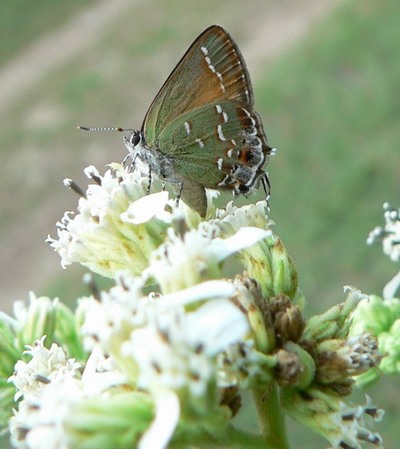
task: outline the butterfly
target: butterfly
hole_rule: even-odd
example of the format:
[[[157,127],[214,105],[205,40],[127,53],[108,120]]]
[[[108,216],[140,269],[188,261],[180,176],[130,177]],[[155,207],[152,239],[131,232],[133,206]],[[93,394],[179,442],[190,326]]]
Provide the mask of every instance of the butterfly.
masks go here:
[[[163,183],[170,183],[176,187],[178,197],[203,217],[207,214],[207,204],[206,189],[232,191],[234,195],[249,194],[256,190],[261,182],[268,198],[270,187],[268,175],[263,169],[273,150],[268,144],[260,117],[253,109],[254,99],[252,86],[245,62],[237,45],[230,35],[221,26],[212,25],[198,36],[178,63],[161,88],[148,109],[140,131],[117,128],[111,129],[128,132],[123,139],[133,161],[139,158],[149,168],[149,180],[154,173]],[[82,128],[86,130],[107,129],[112,128]]]

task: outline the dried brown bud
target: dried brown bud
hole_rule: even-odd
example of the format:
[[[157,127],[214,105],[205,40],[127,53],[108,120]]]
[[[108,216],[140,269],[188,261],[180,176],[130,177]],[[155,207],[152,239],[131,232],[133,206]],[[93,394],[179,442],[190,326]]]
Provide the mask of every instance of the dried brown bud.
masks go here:
[[[277,352],[276,356],[278,362],[275,374],[276,374],[275,378],[278,383],[283,386],[291,386],[296,385],[299,378],[303,370],[303,368],[300,362],[299,357],[295,354],[282,349]]]
[[[303,318],[300,308],[296,305],[293,304],[287,296],[282,295],[272,299],[269,305],[269,309],[278,343],[281,345],[288,341],[298,342],[302,335],[305,325],[305,321]]]

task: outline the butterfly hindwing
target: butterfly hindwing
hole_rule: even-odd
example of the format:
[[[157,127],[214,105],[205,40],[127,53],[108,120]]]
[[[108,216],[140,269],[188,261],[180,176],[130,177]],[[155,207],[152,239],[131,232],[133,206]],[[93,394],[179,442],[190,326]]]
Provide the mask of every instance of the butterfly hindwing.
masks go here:
[[[245,106],[237,101],[229,101],[225,100],[204,105],[189,113],[175,118],[161,133],[159,137],[159,144],[163,154],[170,156],[176,172],[186,178],[202,184],[204,187],[234,190],[239,189],[241,184],[244,192],[256,185],[257,176],[267,161],[271,148],[268,146],[259,116],[249,106]]]

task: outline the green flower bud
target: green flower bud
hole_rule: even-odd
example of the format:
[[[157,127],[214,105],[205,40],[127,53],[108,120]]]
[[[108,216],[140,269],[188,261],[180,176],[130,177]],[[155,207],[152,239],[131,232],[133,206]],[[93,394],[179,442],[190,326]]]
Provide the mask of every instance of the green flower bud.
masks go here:
[[[273,291],[274,296],[281,295],[285,295],[289,297],[293,300],[296,296],[298,289],[298,274],[294,263],[292,259],[288,254],[281,240],[277,237],[275,244],[270,248],[272,259],[272,269]]]
[[[400,318],[400,299],[396,298],[392,298],[389,300],[385,300],[375,295],[370,295],[368,301],[363,301],[358,307],[354,315],[354,319],[351,328],[351,332],[353,335],[365,332],[368,332],[376,336],[386,332],[390,332],[392,327]]]
[[[353,287],[346,287],[346,290],[349,290],[349,294],[344,302],[333,306],[324,313],[311,317],[307,322],[303,335],[303,340],[319,341],[338,338],[347,338],[352,322],[352,315],[361,300],[368,297]]]
[[[75,315],[68,307],[61,303],[58,304],[56,319],[55,338],[66,349],[69,356],[81,361],[86,359],[87,355],[83,348],[83,343],[80,334]]]
[[[49,346],[54,339],[57,317],[57,313],[59,306],[59,302],[58,298],[52,299],[45,297],[36,297],[31,291],[29,304],[28,306],[22,301],[15,302],[14,310],[15,316],[18,323],[18,329],[16,333],[21,353],[26,346],[31,344],[45,335],[47,336],[46,344]]]
[[[275,346],[275,334],[270,322],[268,320],[269,315],[265,315],[259,306],[263,305],[260,288],[256,282],[246,276],[237,275],[233,282],[237,293],[234,299],[242,311],[243,309],[247,315],[250,326],[256,343],[257,349],[265,353],[269,353]]]
[[[269,229],[271,222],[268,218],[267,213],[268,207],[266,201],[261,201],[256,204],[245,206],[238,208],[229,203],[225,210],[219,211],[219,219],[213,221],[220,226],[223,235],[231,235],[245,226],[250,226],[260,228],[270,232],[264,239],[255,244],[246,248],[238,254],[238,258],[244,266],[248,276],[256,280],[260,286],[264,297],[268,298],[282,294],[289,296],[293,300],[297,300],[299,295],[298,286],[298,275],[292,259],[288,255],[282,243],[278,237],[274,236]]]
[[[106,400],[100,397],[90,398],[80,402],[70,410],[64,422],[64,427],[70,441],[69,446],[78,449],[108,449],[112,448],[125,449],[130,449],[137,446],[142,435],[149,427],[154,417],[154,404],[148,395],[137,392],[130,392],[111,396]]]
[[[18,324],[15,320],[4,313],[0,313],[0,355],[1,353],[0,362],[0,378],[7,379],[13,372],[15,363],[21,356],[22,352],[19,347],[15,343],[15,328]]]
[[[369,301],[363,301],[357,309],[354,318],[351,330],[352,335],[363,332],[369,332],[377,338],[379,347],[379,351],[383,358],[379,368],[383,373],[390,374],[400,373],[400,299],[394,298],[384,300],[376,296],[371,296]],[[377,378],[377,372],[371,372],[368,376],[360,377],[357,382],[364,384]]]
[[[7,426],[9,420],[13,413],[13,409],[15,406],[14,396],[15,394],[15,389],[14,385],[10,384],[5,378],[0,378],[0,431]]]

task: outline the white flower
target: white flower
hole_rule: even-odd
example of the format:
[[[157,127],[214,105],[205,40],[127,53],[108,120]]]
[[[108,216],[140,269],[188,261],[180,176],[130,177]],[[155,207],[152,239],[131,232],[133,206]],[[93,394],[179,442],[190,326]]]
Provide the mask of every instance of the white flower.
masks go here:
[[[127,338],[133,327],[143,325],[147,322],[146,309],[150,308],[153,301],[142,293],[143,281],[139,278],[135,278],[125,273],[119,273],[116,281],[116,285],[107,292],[105,291],[101,292],[100,300],[93,298],[83,298],[79,300],[78,313],[83,315],[83,321],[81,330],[85,338],[85,344],[88,349],[94,348],[99,341],[107,351],[112,341],[118,338],[123,339]]]
[[[48,297],[37,297],[33,292],[29,292],[29,301],[28,305],[25,301],[15,301],[13,308],[15,319],[12,318],[2,313],[2,318],[6,319],[17,334],[20,342],[23,347],[24,343],[31,344],[38,338],[46,334],[53,332],[56,313],[60,304],[58,298],[52,299]]]
[[[89,185],[87,191],[82,193],[78,207],[78,213],[66,212],[57,226],[58,240],[48,237],[47,242],[61,255],[61,265],[65,268],[73,262],[77,262],[96,272],[108,277],[114,277],[118,270],[128,269],[133,273],[139,274],[146,266],[150,252],[162,242],[166,227],[166,223],[156,218],[145,220],[141,216],[141,224],[133,225],[127,218],[130,205],[146,195],[146,179],[139,176],[136,171],[130,172],[124,169],[119,164],[115,164],[102,177],[94,167],[88,167],[85,174],[95,182]],[[149,207],[155,210],[148,210],[146,214],[147,218],[161,214],[159,204],[154,205],[150,199]],[[69,179],[66,184],[75,186],[73,190],[79,190]]]
[[[195,229],[189,230],[181,236],[171,229],[168,230],[168,238],[151,256],[150,265],[145,272],[148,276],[155,278],[161,286],[163,292],[175,291],[188,286],[193,285],[205,278],[222,277],[217,264],[231,255],[258,242],[269,235],[269,231],[253,227],[245,227],[239,230],[229,237],[220,239],[220,229],[218,225],[204,222]]]
[[[73,376],[79,376],[78,370],[82,366],[73,359],[67,359],[66,355],[62,348],[53,343],[49,350],[44,346],[45,336],[40,340],[36,341],[34,345],[28,347],[25,353],[33,358],[28,362],[18,361],[15,367],[15,373],[9,378],[9,382],[13,382],[17,389],[15,400],[27,395],[36,397],[40,395],[42,390],[50,383],[60,377],[65,377],[68,373]]]
[[[163,313],[158,315],[145,327],[133,331],[130,340],[124,344],[123,350],[126,355],[132,355],[137,362],[140,369],[138,381],[139,386],[152,391],[175,390],[188,389],[192,396],[201,396],[205,393],[209,381],[214,380],[217,372],[216,356],[222,351],[226,350],[229,346],[243,338],[248,329],[245,317],[232,303],[225,299],[215,300],[206,303],[193,312],[186,312],[182,309],[176,308],[166,308]]]
[[[28,362],[19,361],[16,365],[16,372],[10,379],[17,388],[16,399],[20,398],[18,409],[10,420],[9,425],[12,443],[16,447],[35,449],[50,449],[69,448],[69,433],[65,426],[66,420],[71,418],[75,406],[84,403],[85,399],[102,393],[111,388],[126,383],[126,378],[105,360],[104,356],[99,350],[95,350],[88,359],[82,376],[80,372],[81,365],[73,359],[68,359],[62,348],[53,343],[49,350],[44,345],[45,336],[26,351],[33,358]]]
[[[220,280],[207,281],[186,289],[164,295],[156,294],[144,295],[142,291],[143,281],[121,273],[117,281],[117,285],[107,293],[103,292],[98,300],[86,299],[81,302],[84,320],[82,330],[90,341],[91,347],[101,346],[110,356],[108,360],[126,375],[127,384],[132,385],[145,392],[149,392],[156,406],[156,417],[139,444],[139,448],[164,448],[171,437],[180,418],[181,404],[185,404],[185,409],[195,408],[197,414],[201,409],[206,415],[209,405],[210,391],[216,404],[218,400],[216,386],[218,382],[219,355],[241,341],[247,333],[249,328],[246,316],[228,299],[235,295],[235,288],[232,283]]]
[[[371,419],[375,421],[379,421],[383,418],[384,411],[371,405],[370,397],[367,397],[367,403],[363,406],[356,406],[343,401],[340,402],[340,406],[338,411],[333,413],[326,418],[332,418],[332,436],[330,440],[334,448],[339,449],[343,447],[356,448],[361,448],[361,443],[371,443],[378,447],[382,447],[382,439],[380,435],[371,431],[367,427],[367,420]],[[334,428],[336,424],[338,434],[334,437]]]
[[[355,405],[336,395],[314,388],[310,388],[301,393],[294,390],[283,390],[283,403],[285,411],[294,419],[301,422],[320,434],[329,441],[333,449],[340,449],[344,448],[353,449],[361,449],[361,444],[366,443],[374,444],[377,447],[382,448],[382,439],[379,434],[371,431],[368,427],[375,421],[381,421],[384,412],[371,404],[370,399],[367,397],[366,405]]]
[[[248,340],[232,345],[218,356],[218,385],[222,387],[235,386],[239,386],[242,388],[248,388],[254,378],[258,376],[266,375],[268,374],[263,372],[262,363],[258,354],[254,349],[254,340]]]
[[[230,234],[244,227],[255,227],[267,230],[274,223],[268,217],[268,206],[267,201],[260,201],[255,204],[251,204],[240,207],[234,206],[232,202],[228,203],[225,209],[217,209],[217,219],[213,221],[219,224],[224,234]]]
[[[167,445],[173,434],[178,423],[180,415],[180,406],[179,399],[176,394],[170,391],[165,391],[157,397],[156,404],[156,416],[154,420],[139,442],[138,449],[164,449]]]
[[[134,224],[141,224],[146,222],[155,216],[165,221],[169,221],[170,214],[165,211],[165,207],[168,202],[168,191],[162,191],[156,193],[150,194],[135,201],[130,205],[125,213],[121,214],[121,219],[126,222]]]
[[[369,235],[367,241],[368,244],[372,244],[378,241],[382,242],[384,253],[390,257],[395,262],[400,260],[400,209],[393,208],[388,202],[383,205],[384,212],[385,226],[383,227],[376,227]]]
[[[29,396],[20,402],[18,410],[10,420],[9,424],[9,428],[11,435],[11,441],[14,447],[33,449],[69,449],[69,438],[68,433],[64,430],[63,423],[70,410],[71,405],[83,399],[82,392],[76,379],[71,376],[67,375],[65,377],[57,379],[45,386],[40,395],[34,399]]]
[[[382,356],[379,354],[378,345],[376,338],[366,333],[365,334],[350,336],[341,348],[336,352],[339,356],[346,360],[347,364],[347,371],[349,375],[356,375],[361,373],[372,367],[378,366]]]
[[[190,288],[164,295],[146,295],[142,294],[143,280],[121,273],[116,285],[108,293],[102,292],[100,300],[90,299],[82,300],[79,307],[83,310],[83,317],[82,332],[86,339],[87,348],[94,348],[99,343],[104,350],[114,358],[122,371],[129,375],[133,383],[137,381],[139,362],[136,357],[132,357],[132,351],[139,351],[140,356],[140,349],[146,349],[145,357],[152,357],[155,364],[159,363],[156,349],[152,350],[148,349],[153,340],[154,346],[160,350],[160,358],[164,357],[163,350],[175,352],[173,345],[159,345],[159,327],[173,328],[177,322],[191,332],[184,336],[185,340],[192,338],[195,330],[204,335],[204,328],[208,329],[206,335],[212,337],[213,348],[218,344],[226,346],[222,338],[239,338],[237,333],[242,336],[244,325],[247,329],[246,317],[227,299],[235,294],[235,288],[231,283],[224,281],[210,281],[198,284]],[[205,300],[208,302],[194,312],[185,312],[185,307]],[[137,349],[131,340],[141,339],[145,345],[138,344]],[[179,331],[171,329],[171,338]],[[178,332],[176,339],[183,338]],[[202,322],[205,315],[208,323]],[[218,307],[223,299],[224,306]],[[223,325],[234,328],[228,330]],[[173,353],[169,360],[173,363]],[[212,333],[219,330],[220,335]],[[191,313],[196,313],[193,318]],[[195,318],[197,323],[192,323]],[[190,347],[184,350],[190,351]]]
[[[67,436],[62,427],[63,419],[68,411],[70,403],[81,399],[82,393],[79,384],[80,375],[79,371],[80,365],[73,359],[67,359],[65,352],[54,343],[49,350],[44,345],[45,336],[26,351],[32,357],[30,361],[26,363],[22,361],[17,362],[14,375],[10,377],[9,381],[14,383],[17,389],[15,399],[22,398],[18,410],[9,422],[11,437],[14,446],[32,449],[47,448],[67,448]]]

